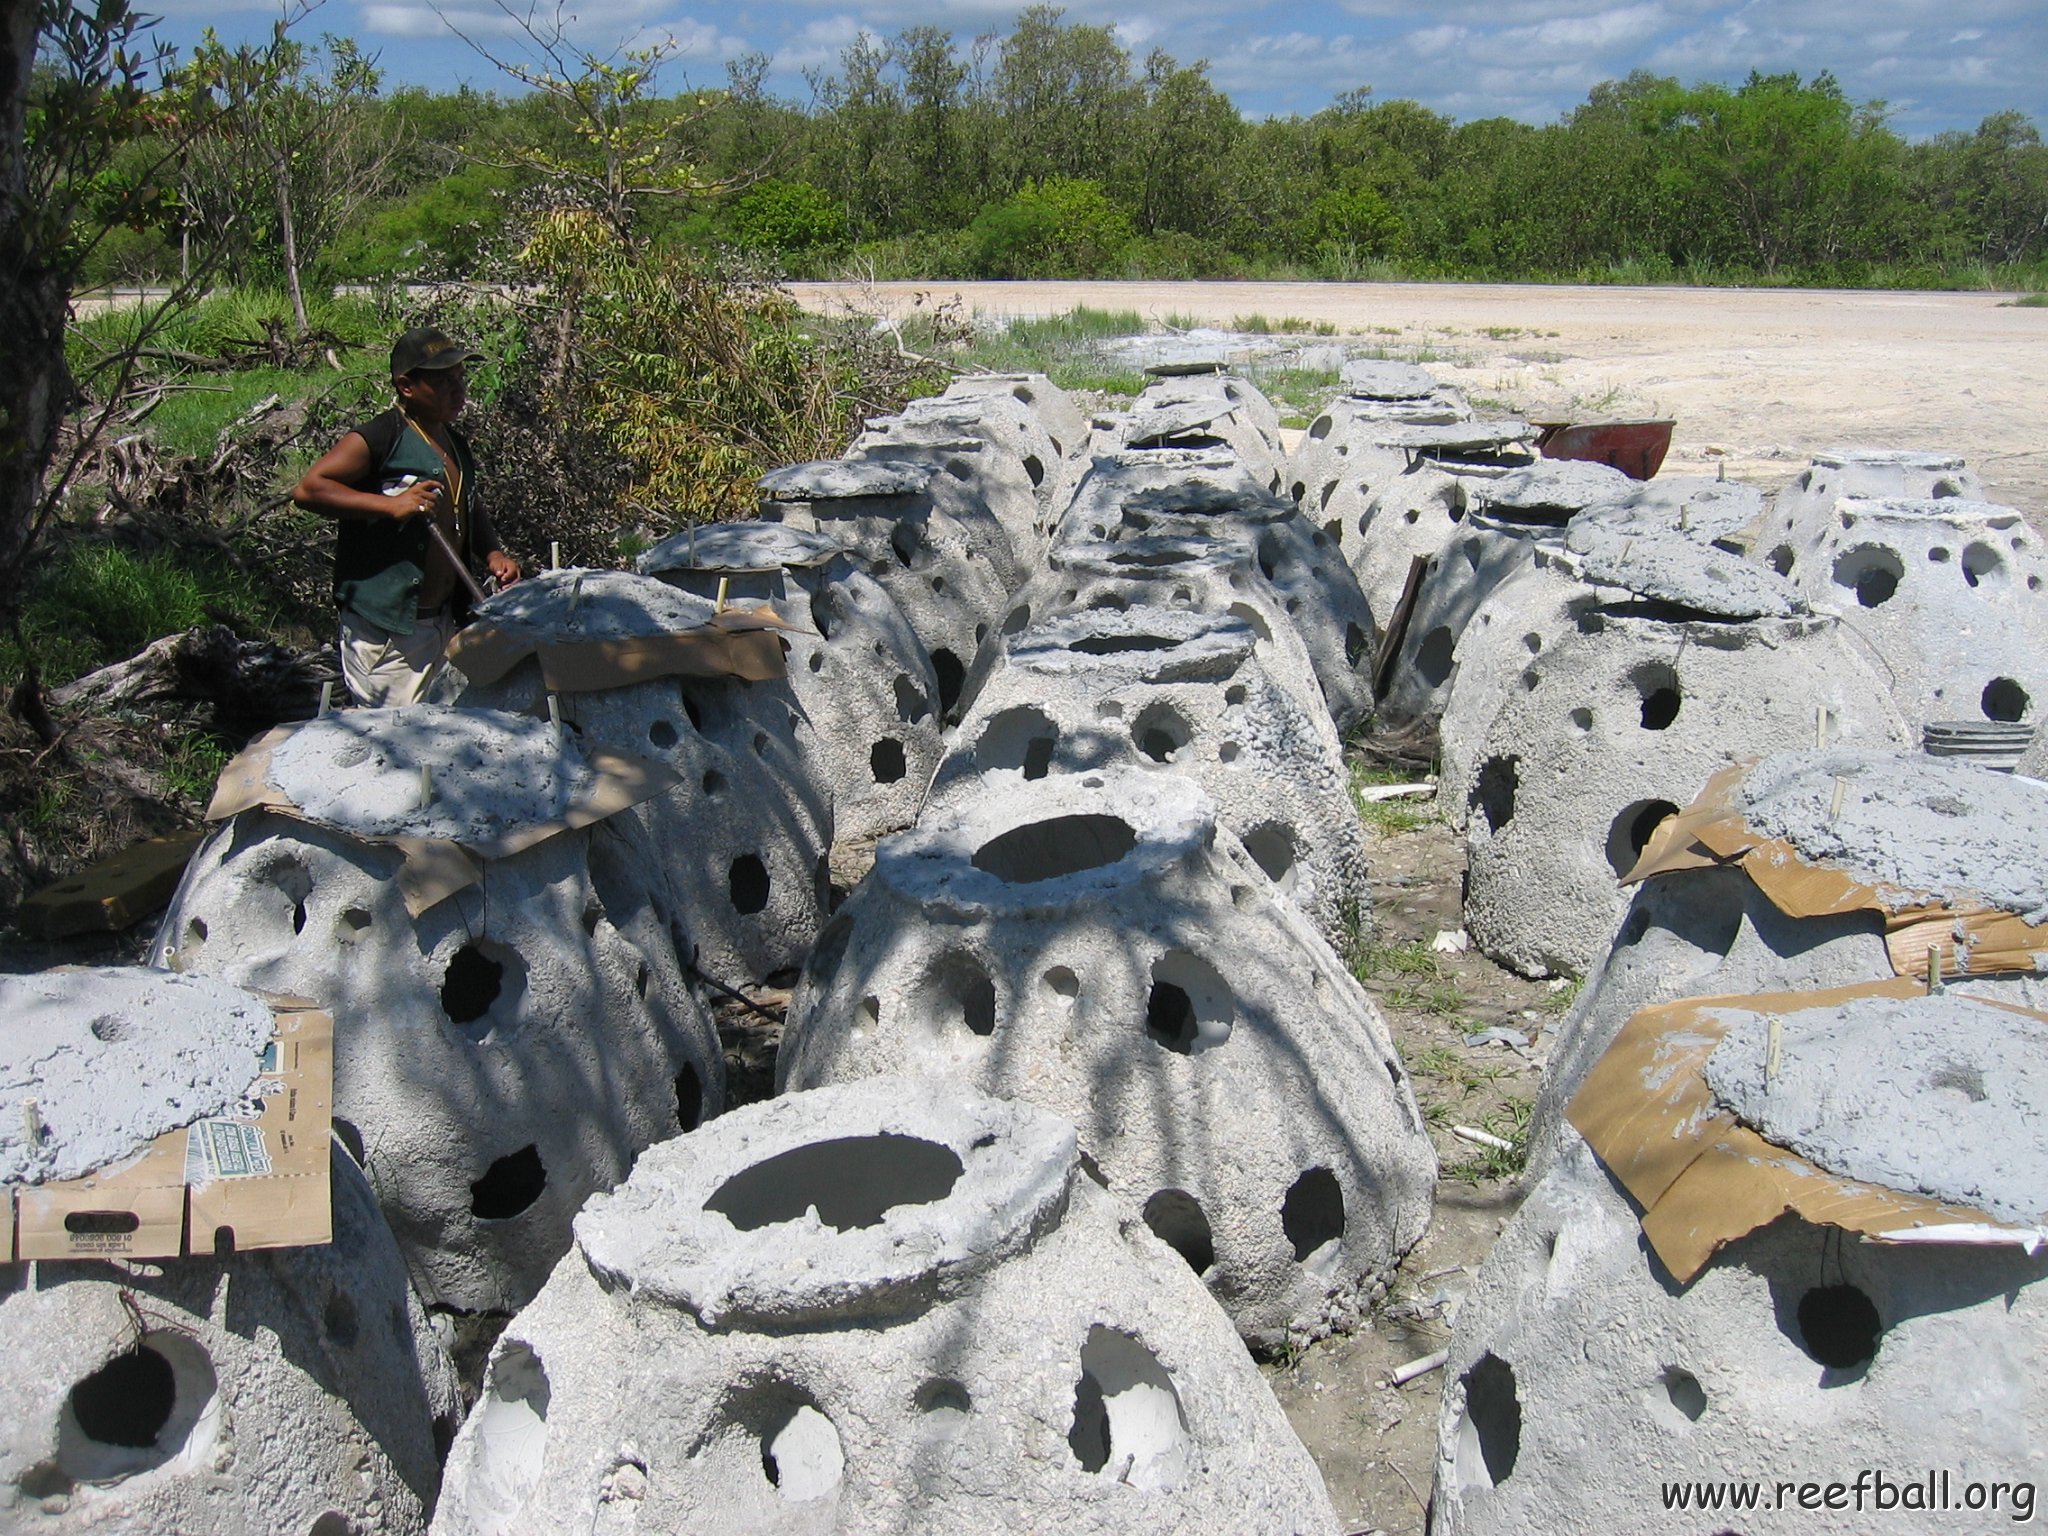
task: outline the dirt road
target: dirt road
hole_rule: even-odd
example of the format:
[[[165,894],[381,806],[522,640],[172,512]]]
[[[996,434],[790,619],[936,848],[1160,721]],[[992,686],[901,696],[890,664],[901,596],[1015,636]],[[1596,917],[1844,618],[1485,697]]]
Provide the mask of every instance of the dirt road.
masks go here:
[[[2042,526],[2048,513],[2048,308],[2016,307],[2002,294],[1479,285],[1244,283],[932,283],[874,285],[798,284],[793,289],[806,305],[903,314],[920,292],[988,316],[1043,316],[1085,305],[1222,326],[1251,315],[1333,326],[1346,338],[1420,361],[1479,400],[1536,415],[1671,416],[1678,422],[1665,472],[1710,472],[1724,462],[1729,476],[1773,488],[1821,449],[1850,446],[1952,450],[1965,456],[1995,499],[2022,507]]]

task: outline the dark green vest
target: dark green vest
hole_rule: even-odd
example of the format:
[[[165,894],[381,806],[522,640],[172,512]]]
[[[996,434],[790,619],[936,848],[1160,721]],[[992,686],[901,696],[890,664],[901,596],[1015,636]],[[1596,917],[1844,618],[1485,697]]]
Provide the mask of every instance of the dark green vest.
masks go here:
[[[335,604],[396,635],[410,634],[416,626],[418,599],[430,546],[429,519],[424,515],[402,521],[339,519],[333,594]],[[371,445],[373,469],[369,478],[355,489],[380,491],[410,475],[446,483],[446,468],[433,446],[409,426],[395,407],[355,430]],[[449,438],[462,479],[461,496],[467,502],[475,470],[468,443],[459,431],[450,426]],[[466,596],[459,587],[453,600],[458,620],[465,617]],[[472,522],[466,506],[456,507],[467,542]]]

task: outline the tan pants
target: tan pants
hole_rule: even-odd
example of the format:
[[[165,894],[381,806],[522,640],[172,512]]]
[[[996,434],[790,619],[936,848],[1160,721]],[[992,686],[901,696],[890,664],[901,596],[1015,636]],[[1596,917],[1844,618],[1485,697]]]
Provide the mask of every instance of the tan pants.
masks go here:
[[[338,646],[344,680],[353,699],[364,707],[395,707],[419,702],[445,665],[445,651],[455,627],[447,613],[420,616],[411,635],[397,635],[345,609],[340,613]]]

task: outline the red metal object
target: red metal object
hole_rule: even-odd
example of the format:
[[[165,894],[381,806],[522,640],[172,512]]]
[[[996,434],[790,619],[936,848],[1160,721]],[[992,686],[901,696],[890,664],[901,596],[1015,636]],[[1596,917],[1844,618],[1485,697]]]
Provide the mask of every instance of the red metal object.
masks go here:
[[[1668,420],[1574,424],[1567,422],[1537,422],[1540,454],[1549,459],[1587,461],[1607,464],[1638,480],[1648,480],[1657,473],[1668,450],[1675,421]]]

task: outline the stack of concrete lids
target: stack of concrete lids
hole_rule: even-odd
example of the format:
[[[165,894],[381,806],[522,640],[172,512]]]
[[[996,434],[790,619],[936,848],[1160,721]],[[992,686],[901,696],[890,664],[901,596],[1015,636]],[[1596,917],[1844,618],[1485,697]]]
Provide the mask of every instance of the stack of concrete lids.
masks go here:
[[[1975,720],[1929,721],[1923,728],[1923,750],[1930,755],[1965,759],[2000,772],[2013,772],[2033,740],[2037,728],[2030,723]]]

